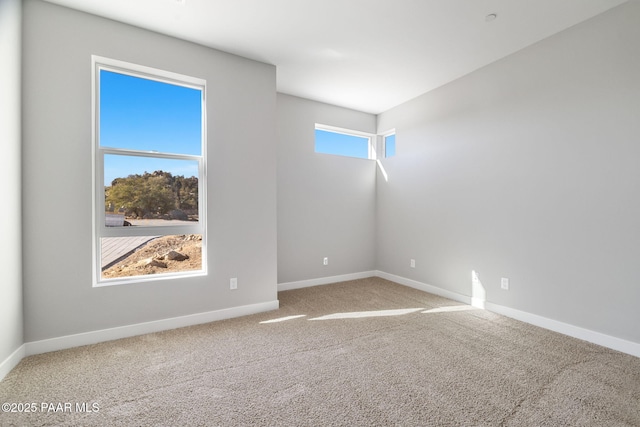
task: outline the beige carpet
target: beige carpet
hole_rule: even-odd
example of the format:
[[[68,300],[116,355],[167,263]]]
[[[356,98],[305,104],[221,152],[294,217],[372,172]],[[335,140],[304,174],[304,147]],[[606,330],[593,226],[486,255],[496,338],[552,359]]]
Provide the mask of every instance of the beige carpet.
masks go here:
[[[120,340],[25,358],[0,384],[0,402],[36,404],[36,413],[0,413],[0,426],[10,426],[334,426],[640,426],[640,359],[561,335],[376,278],[282,292],[279,311]],[[62,412],[42,412],[53,407],[41,403],[51,403]]]

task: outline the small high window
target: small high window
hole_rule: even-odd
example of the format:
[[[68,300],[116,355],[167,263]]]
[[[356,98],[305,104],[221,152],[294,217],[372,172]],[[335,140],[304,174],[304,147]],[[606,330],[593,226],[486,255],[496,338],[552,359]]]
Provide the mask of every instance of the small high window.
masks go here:
[[[206,273],[203,252],[206,240],[205,231],[205,88],[206,82],[200,79],[94,56],[93,60],[94,102],[94,175],[95,281],[96,285],[117,284],[162,277],[167,278]]]
[[[392,133],[384,135],[383,140],[384,138],[384,148],[385,158],[388,158],[396,155],[396,136],[395,132]]]
[[[315,132],[315,152],[320,153],[367,159],[373,158],[373,151],[372,144],[373,136],[366,133],[338,128],[321,125],[316,125]]]

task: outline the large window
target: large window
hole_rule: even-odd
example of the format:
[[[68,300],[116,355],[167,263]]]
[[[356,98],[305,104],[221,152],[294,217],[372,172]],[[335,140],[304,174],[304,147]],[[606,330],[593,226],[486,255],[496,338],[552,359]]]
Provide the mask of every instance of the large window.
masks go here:
[[[373,135],[361,132],[344,129],[316,124],[315,133],[315,152],[320,153],[337,155],[367,159],[371,159],[375,158],[372,143]]]
[[[94,103],[94,226],[95,230],[94,259],[95,283],[101,285],[126,283],[143,280],[178,277],[206,273],[206,263],[203,254],[206,243],[205,205],[205,122],[205,80],[94,56],[93,61]]]

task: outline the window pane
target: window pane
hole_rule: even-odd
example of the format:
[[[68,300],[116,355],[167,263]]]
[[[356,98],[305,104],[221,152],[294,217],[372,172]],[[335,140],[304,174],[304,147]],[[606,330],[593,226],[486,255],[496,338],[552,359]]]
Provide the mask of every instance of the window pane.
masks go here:
[[[198,234],[188,235],[150,236],[100,238],[101,258],[101,278],[107,279],[146,275],[186,272],[202,270],[202,236]]]
[[[315,129],[315,152],[320,153],[330,154],[369,159],[369,138],[354,135],[350,135],[334,132],[319,129]]]
[[[105,147],[195,155],[202,155],[202,94],[201,90],[108,71],[103,69],[100,73],[100,119],[99,138],[100,146]]]
[[[396,136],[397,135],[393,134],[385,137],[385,157],[391,157],[395,155],[396,153]]]
[[[171,159],[148,157],[104,154],[105,217],[106,227],[143,225],[154,226],[188,224],[199,221],[198,190],[198,162],[193,160]]]

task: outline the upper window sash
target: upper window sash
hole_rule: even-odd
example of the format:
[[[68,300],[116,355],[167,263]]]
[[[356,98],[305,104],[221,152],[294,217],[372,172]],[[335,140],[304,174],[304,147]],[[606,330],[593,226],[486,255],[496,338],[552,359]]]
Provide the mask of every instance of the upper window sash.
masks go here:
[[[145,152],[158,152],[193,155],[202,155],[202,89],[178,84],[172,81],[149,80],[147,76],[110,70],[100,66],[97,73],[99,89],[97,106],[99,115],[98,144],[100,148],[106,147]]]
[[[204,164],[205,144],[205,93],[206,81],[202,79],[107,58],[92,55],[93,73],[93,92],[94,100],[93,117],[94,155],[96,159],[94,163],[94,174],[96,193],[96,213],[95,217],[101,235],[115,236],[147,233],[157,227],[136,227],[135,231],[129,228],[125,229],[118,227],[106,227],[104,209],[102,205],[105,197],[104,181],[105,177],[105,156],[111,154],[119,154],[125,156],[137,156],[151,158],[158,158],[191,160],[197,162],[198,192],[198,201],[199,211],[203,213],[204,203],[204,189],[203,184],[206,178],[206,172]],[[117,74],[120,84],[130,78],[138,78],[137,83],[151,84],[150,89],[169,90],[174,87],[193,89],[192,97],[196,95],[192,103],[197,99],[200,112],[200,122],[197,129],[193,129],[194,137],[197,141],[197,149],[186,150],[192,153],[176,153],[176,149],[168,149],[158,146],[149,146],[140,148],[154,148],[149,150],[132,148],[130,143],[119,147],[117,143],[104,144],[101,135],[101,121],[105,119],[101,115],[102,90],[101,78],[105,76],[113,77]],[[175,227],[188,227],[193,232],[202,233],[202,220],[194,224],[184,224]],[[169,140],[168,144],[173,148],[179,145]]]

